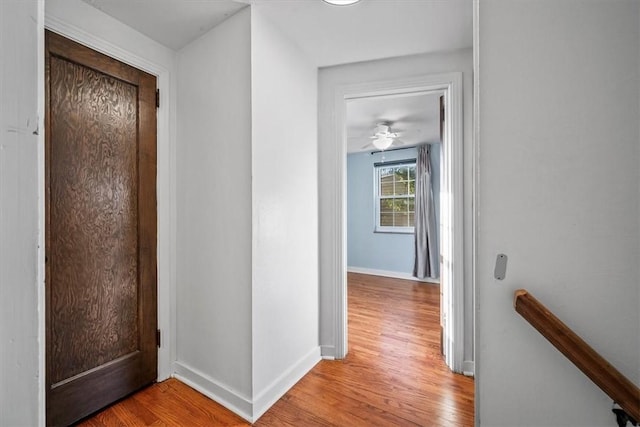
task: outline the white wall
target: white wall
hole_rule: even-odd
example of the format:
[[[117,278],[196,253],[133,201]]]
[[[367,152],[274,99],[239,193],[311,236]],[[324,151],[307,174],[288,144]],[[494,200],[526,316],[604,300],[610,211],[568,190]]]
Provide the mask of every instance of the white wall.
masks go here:
[[[253,365],[254,417],[259,416],[320,359],[318,340],[318,226],[317,123],[317,69],[291,40],[287,38],[261,14],[259,5],[252,8],[252,141],[253,259]]]
[[[252,252],[251,125],[251,15],[247,7],[178,52],[177,213],[176,371],[180,376],[205,389],[215,393],[236,411],[246,414],[251,412],[252,389],[251,286]]]
[[[172,306],[175,281],[175,90],[176,83],[175,72],[175,52],[161,45],[97,9],[80,0],[46,0],[45,24],[47,28],[98,51],[157,76],[157,85],[161,92],[161,100],[160,107],[157,111],[157,186],[158,232],[158,326],[162,331],[162,345],[158,351],[158,380],[166,379],[171,373],[171,362],[174,358],[173,337],[174,333],[172,319],[174,315]]]
[[[410,56],[350,64],[319,69],[319,134],[318,149],[319,160],[320,240],[320,341],[324,355],[331,356],[335,345],[335,298],[331,272],[334,255],[332,223],[335,196],[332,191],[336,177],[334,172],[336,163],[342,154],[335,152],[333,140],[334,125],[334,98],[336,89],[340,86],[358,83],[392,80],[415,77],[423,75],[459,71],[463,73],[463,118],[464,160],[465,262],[465,334],[464,361],[473,361],[473,326],[471,227],[472,166],[473,162],[471,137],[472,127],[472,55],[471,48],[453,52]]]
[[[42,34],[43,21],[39,1],[0,1],[0,50],[2,57],[0,64],[0,426],[35,426],[39,421],[40,377],[42,373],[39,368],[38,274],[39,212],[39,171],[38,166],[41,138],[33,134],[39,124],[38,114],[41,115],[38,88],[42,49],[38,41]]]
[[[478,238],[477,255],[477,401],[481,426],[590,426],[615,425],[609,399],[512,309],[513,290],[525,287],[631,380],[640,384],[640,223],[639,45],[640,41],[638,1],[590,1],[488,0],[480,2],[479,17],[479,104],[480,108]],[[505,281],[493,280],[495,256],[502,252],[510,257]]]
[[[181,378],[249,420],[255,420],[265,411],[319,360],[318,332],[317,179],[317,69],[301,55],[296,45],[281,35],[256,9],[246,8],[183,49],[178,54],[178,116],[177,335],[176,374]]]

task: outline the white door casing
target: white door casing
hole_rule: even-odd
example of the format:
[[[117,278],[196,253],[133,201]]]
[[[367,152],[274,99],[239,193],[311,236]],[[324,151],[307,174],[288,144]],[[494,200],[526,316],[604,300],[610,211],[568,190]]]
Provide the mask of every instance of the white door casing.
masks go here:
[[[347,335],[346,244],[346,152],[346,102],[352,99],[426,92],[445,93],[445,126],[442,152],[443,166],[443,179],[441,183],[440,223],[441,231],[441,282],[443,297],[442,305],[446,320],[443,333],[445,359],[448,366],[455,372],[463,372],[464,338],[464,260],[463,235],[463,120],[462,72],[427,75],[410,79],[352,84],[339,87],[336,91],[334,100],[335,116],[334,138],[336,155],[334,188],[333,231],[332,239],[334,254],[331,270],[331,278],[334,286],[335,340],[335,358],[344,358],[348,352]]]

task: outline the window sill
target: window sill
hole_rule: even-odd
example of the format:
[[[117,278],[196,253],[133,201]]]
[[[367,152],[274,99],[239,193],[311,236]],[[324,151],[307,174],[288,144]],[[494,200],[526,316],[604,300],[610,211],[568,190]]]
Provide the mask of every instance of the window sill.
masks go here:
[[[414,228],[398,228],[387,227],[383,228],[378,228],[374,229],[374,233],[391,234],[414,234]]]

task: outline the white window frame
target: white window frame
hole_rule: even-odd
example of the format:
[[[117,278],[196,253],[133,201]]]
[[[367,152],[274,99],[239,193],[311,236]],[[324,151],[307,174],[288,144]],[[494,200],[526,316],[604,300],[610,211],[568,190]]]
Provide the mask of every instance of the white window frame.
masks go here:
[[[397,226],[384,226],[380,225],[380,170],[387,167],[410,166],[416,167],[416,159],[408,159],[404,160],[393,161],[382,164],[374,164],[373,172],[374,190],[373,194],[374,212],[374,233],[414,234],[414,226],[403,227]],[[415,212],[415,202],[414,203],[414,214]],[[415,190],[413,197],[415,199]]]

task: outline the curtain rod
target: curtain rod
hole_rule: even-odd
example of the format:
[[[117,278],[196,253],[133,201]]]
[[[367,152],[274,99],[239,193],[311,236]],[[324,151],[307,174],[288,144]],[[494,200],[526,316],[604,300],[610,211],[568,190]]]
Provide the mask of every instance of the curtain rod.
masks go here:
[[[395,148],[384,150],[379,150],[370,152],[371,156],[372,155],[379,153],[391,152],[393,151],[404,150],[416,147],[418,146],[413,146],[411,147],[403,147]]]
[[[390,152],[394,151],[410,149],[411,148],[416,148],[420,146],[421,145],[428,145],[441,144],[441,142],[432,142],[430,143],[419,144],[415,145],[406,147],[401,147],[384,150],[378,150],[370,152],[371,156],[372,155],[379,153]]]
[[[387,166],[391,166],[410,163],[414,163],[416,162],[416,158],[411,158],[407,159],[399,160],[387,161],[377,162],[373,165],[374,167]]]

